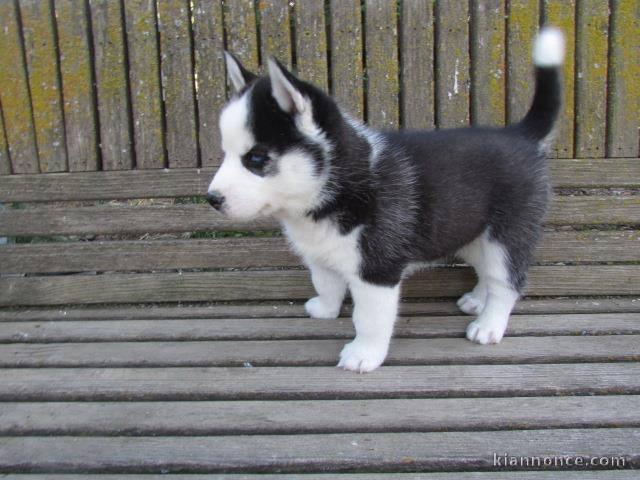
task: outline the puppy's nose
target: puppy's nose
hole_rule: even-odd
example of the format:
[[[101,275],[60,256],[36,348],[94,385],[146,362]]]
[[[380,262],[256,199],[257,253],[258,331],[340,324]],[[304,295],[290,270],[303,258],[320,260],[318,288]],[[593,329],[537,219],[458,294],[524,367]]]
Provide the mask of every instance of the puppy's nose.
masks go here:
[[[206,198],[208,202],[211,206],[217,210],[220,210],[224,202],[224,196],[219,193],[214,191],[211,191],[207,193]]]

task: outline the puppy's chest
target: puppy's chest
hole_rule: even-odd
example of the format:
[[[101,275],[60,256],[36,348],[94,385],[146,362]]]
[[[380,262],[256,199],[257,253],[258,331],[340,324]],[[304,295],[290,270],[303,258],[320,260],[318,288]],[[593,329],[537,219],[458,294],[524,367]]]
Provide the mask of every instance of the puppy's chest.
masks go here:
[[[307,262],[323,266],[337,271],[347,275],[357,274],[360,266],[360,255],[359,246],[360,228],[355,229],[346,235],[342,235],[334,224],[328,220],[322,220],[318,222],[307,219],[283,221],[284,231],[293,247]]]

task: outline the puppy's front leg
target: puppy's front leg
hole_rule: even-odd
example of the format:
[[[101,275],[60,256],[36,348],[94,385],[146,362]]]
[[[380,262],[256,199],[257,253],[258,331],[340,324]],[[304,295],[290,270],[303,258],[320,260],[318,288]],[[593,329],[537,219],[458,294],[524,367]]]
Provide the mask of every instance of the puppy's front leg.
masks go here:
[[[347,285],[345,279],[338,273],[321,266],[310,264],[312,282],[316,291],[319,295],[312,298],[305,303],[305,309],[308,314],[315,318],[323,318],[332,319],[338,316],[346,291]]]
[[[391,287],[379,286],[357,279],[349,284],[354,306],[353,320],[356,332],[356,336],[354,340],[346,345],[341,352],[338,367],[362,373],[371,371],[381,365],[386,357],[393,330],[393,325],[397,315],[399,298],[400,284]]]

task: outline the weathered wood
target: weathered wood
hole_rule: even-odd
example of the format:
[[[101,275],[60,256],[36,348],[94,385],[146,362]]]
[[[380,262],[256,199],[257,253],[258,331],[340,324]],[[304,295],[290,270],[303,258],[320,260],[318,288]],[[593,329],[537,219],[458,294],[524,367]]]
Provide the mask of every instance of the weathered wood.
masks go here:
[[[576,145],[575,156],[579,158],[597,158],[605,156],[606,124],[607,80],[608,60],[609,2],[605,0],[585,0],[577,3],[576,26],[576,116],[579,120],[576,124],[575,141]]]
[[[173,168],[178,167],[195,167],[199,164],[198,153],[197,124],[195,98],[194,67],[192,61],[192,47],[190,33],[190,10],[188,1],[157,0],[157,6],[160,41],[162,84],[166,122],[166,142],[169,166]]]
[[[0,30],[0,101],[2,105],[4,124],[12,166],[13,173],[35,173],[39,172],[36,142],[25,59],[18,18],[17,3],[10,1],[0,2],[0,22],[3,26]]]
[[[269,56],[274,56],[284,65],[288,68],[291,68],[292,53],[290,23],[289,4],[288,0],[260,0],[257,5],[260,17],[260,42],[262,63],[265,64],[266,60]]]
[[[172,317],[148,314],[142,319],[135,320],[127,317],[125,321],[108,319],[118,316],[117,312],[106,319],[102,316],[97,318],[90,311],[75,320],[65,320],[73,315],[73,310],[66,310],[65,319],[47,317],[42,321],[0,322],[0,343],[19,342],[23,345],[14,348],[23,348],[28,343],[83,342],[188,342],[231,340],[349,339],[354,336],[353,324],[347,315],[351,312],[350,304],[342,308],[344,317],[324,322],[307,318],[290,318],[282,315],[308,315],[280,305],[271,305],[268,310],[247,306],[233,314],[221,315],[220,310],[198,308],[189,316],[172,309]],[[637,337],[640,333],[639,314],[635,313],[546,314],[529,315],[517,313],[528,306],[520,303],[509,323],[507,337],[537,336],[614,335]],[[394,330],[394,338],[463,338],[471,317],[462,314],[457,309],[448,313],[453,315],[442,315],[443,311],[436,311],[434,316],[415,315],[415,304],[402,304],[401,309],[402,316],[397,319]],[[601,300],[591,301],[591,310],[596,310]],[[496,352],[490,348],[485,354],[490,355]],[[197,318],[190,318],[196,312],[201,313]],[[597,348],[604,348],[605,338]],[[599,342],[593,338],[584,342]]]
[[[83,403],[74,402],[38,403],[1,403],[0,410],[3,422],[0,426],[0,434],[9,436],[80,435],[102,436],[125,435],[145,436],[263,434],[299,434],[365,432],[486,430],[509,429],[638,427],[640,423],[640,396],[611,396],[594,397],[538,397],[451,399],[328,400],[322,401],[168,402],[133,402]]]
[[[176,204],[174,205],[138,206],[110,206],[104,205],[92,207],[8,209],[0,211],[0,234],[8,236],[37,235],[56,235],[129,234],[160,232],[184,232],[224,230],[230,231],[263,230],[279,229],[278,224],[272,220],[262,219],[249,222],[238,222],[219,215],[206,204]],[[551,225],[632,225],[640,223],[640,196],[556,196],[546,217],[547,223]]]
[[[11,162],[10,160],[8,146],[5,134],[5,130],[3,116],[2,108],[0,102],[0,175],[4,175],[11,174]]]
[[[636,0],[621,0],[611,3],[610,33],[607,100],[607,156],[615,157],[634,156],[638,155],[639,141],[640,101],[640,62],[632,60],[640,55],[640,30],[637,23],[640,18],[640,3]]]
[[[477,0],[472,2],[471,23],[472,38],[470,43],[471,47],[472,70],[471,79],[471,119],[474,124],[497,126],[505,124],[506,112],[505,100],[506,92],[505,42],[506,38],[505,23],[505,2],[501,0]]]
[[[10,244],[0,248],[0,273],[43,273],[97,271],[137,271],[169,269],[272,267],[299,266],[303,262],[294,254],[284,238],[222,238],[220,239],[105,241],[61,243]],[[585,231],[547,232],[537,250],[536,261],[541,263],[564,262],[608,262],[637,261],[640,257],[640,232],[635,230],[615,231]]]
[[[574,154],[575,93],[575,0],[544,0],[544,9],[545,23],[561,29],[564,35],[565,47],[565,60],[562,68],[563,78],[563,103],[556,126],[554,137],[551,147],[550,156],[558,158],[571,158]]]
[[[237,0],[225,3],[224,19],[227,44],[227,49],[239,58],[245,67],[251,71],[257,72],[259,65],[259,57],[257,27],[255,8],[253,0]],[[230,89],[234,88],[229,86]]]
[[[252,471],[302,472],[317,470],[354,470],[365,465],[369,468],[438,471],[465,468],[493,468],[495,452],[506,452],[519,456],[553,456],[560,452],[565,456],[584,458],[586,463],[589,458],[611,456],[612,452],[630,468],[640,465],[639,441],[640,429],[563,429],[487,432],[455,432],[262,436],[104,438],[78,437],[17,437],[5,439],[0,447],[3,469],[49,470],[86,473],[113,470],[124,472],[209,472]]]
[[[331,91],[340,106],[356,118],[364,119],[364,108],[362,36],[362,14],[359,0],[331,0],[330,6],[331,22]]]
[[[94,83],[91,52],[92,40],[89,33],[87,3],[70,0],[54,0],[56,24],[60,54],[60,69],[61,73],[66,141],[69,171],[94,171],[98,169],[97,114],[94,95]]]
[[[614,159],[557,159],[550,163],[551,178],[555,186],[596,186],[615,185],[638,186],[640,182],[640,161],[636,158],[616,158]]]
[[[329,91],[328,78],[327,47],[327,30],[325,18],[325,2],[309,1],[296,2],[294,9],[295,21],[295,45],[297,68],[298,75],[303,79],[312,83],[325,91]]]
[[[23,305],[61,305],[79,303],[117,303],[211,301],[246,300],[284,300],[305,299],[313,294],[307,272],[302,270],[241,271],[239,272],[197,272],[56,276],[1,278],[0,283],[0,306]],[[638,295],[640,282],[640,268],[636,265],[599,265],[595,266],[535,266],[530,269],[530,282],[526,293],[531,296],[586,295]],[[474,275],[469,268],[448,268],[430,270],[413,276],[403,287],[403,298],[453,297],[458,296],[474,286]]]
[[[144,305],[100,307],[67,306],[53,309],[49,308],[0,309],[0,321],[43,321],[52,322],[68,320],[139,320],[154,319],[158,320],[191,319],[241,319],[250,318],[255,322],[270,318],[308,317],[301,302],[270,301],[266,304],[246,303],[237,304],[231,303],[186,305],[182,303],[178,306],[166,305]],[[628,318],[623,313],[640,313],[640,298],[632,297],[610,297],[604,298],[525,298],[517,302],[513,312],[514,316],[526,314],[539,315],[552,314],[560,323],[552,328],[546,322],[546,331],[558,335],[576,333],[559,315],[583,313],[590,314],[614,313],[612,316],[599,317],[591,324],[587,326],[583,317],[576,324],[579,331],[585,330],[589,334],[605,334],[614,332],[624,334],[638,334],[640,327],[633,316]],[[432,301],[426,302],[412,302],[404,301],[400,303],[400,314],[405,316],[428,315],[434,316],[459,315],[459,310],[453,301]],[[533,319],[529,330],[511,330],[511,333],[536,334],[539,324]],[[351,312],[351,305],[347,303],[342,310],[342,316],[348,316]],[[465,316],[459,325],[464,326],[469,319]],[[509,328],[514,326],[513,316]],[[310,325],[305,323],[305,331]],[[436,320],[430,319],[430,325]],[[274,325],[267,322],[270,328]],[[233,331],[230,325],[229,332]],[[157,322],[152,324],[157,327]]]
[[[255,367],[276,366],[334,366],[345,343],[345,339],[315,340],[297,340],[212,342],[205,341],[153,342],[132,342],[68,343],[28,344],[18,343],[0,345],[0,368],[34,367],[241,367],[248,364]],[[615,335],[611,336],[565,336],[505,338],[498,347],[481,348],[463,338],[416,339],[412,338],[394,338],[384,365],[407,365],[532,364],[590,362],[636,362],[640,360],[640,335]]]
[[[221,2],[213,0],[195,0],[193,4],[193,22],[196,77],[197,86],[196,93],[198,109],[198,134],[202,166],[218,165],[221,152],[218,119],[220,110],[225,101],[226,93],[226,87],[224,58],[223,9]]]
[[[92,368],[0,369],[0,397],[1,401],[158,400],[235,400],[375,398],[412,397],[551,396],[577,394],[640,394],[640,363],[584,363],[580,364],[493,365],[465,365],[384,367],[374,373],[354,378],[354,373],[330,367],[255,367],[251,368],[201,367],[154,368],[119,368],[97,369]]]
[[[513,123],[519,121],[527,111],[530,106],[534,91],[533,70],[531,53],[535,35],[538,29],[539,17],[539,11],[538,0],[510,0],[507,5],[507,123]]]
[[[469,7],[468,2],[437,2],[435,6],[437,39],[436,52],[436,120],[438,128],[462,127],[469,124],[469,106],[470,101],[469,92],[470,83],[469,70]]]
[[[141,168],[160,168],[165,166],[165,151],[163,131],[163,116],[157,31],[156,24],[156,8],[154,0],[135,0],[123,2],[126,22],[126,31],[129,61],[129,78],[130,84],[136,159],[136,167]]]
[[[404,128],[420,128],[431,129],[435,127],[434,62],[434,14],[433,10],[434,2],[427,0],[402,1],[401,24],[401,47],[402,81],[401,95],[402,115],[401,123]]]
[[[67,171],[65,136],[58,63],[56,51],[57,46],[54,30],[53,2],[34,0],[20,0],[19,4],[27,67],[39,163],[41,172]]]
[[[396,3],[385,0],[366,0],[365,5],[366,72],[367,84],[367,95],[366,99],[367,123],[376,128],[391,129],[397,129],[399,125],[399,75],[398,52],[398,7]]]
[[[125,55],[124,27],[121,22],[122,18],[121,2],[105,0],[91,0],[90,4],[94,51],[94,55],[100,129],[100,146],[103,170],[112,170],[131,169],[134,163],[133,143],[130,112]]]

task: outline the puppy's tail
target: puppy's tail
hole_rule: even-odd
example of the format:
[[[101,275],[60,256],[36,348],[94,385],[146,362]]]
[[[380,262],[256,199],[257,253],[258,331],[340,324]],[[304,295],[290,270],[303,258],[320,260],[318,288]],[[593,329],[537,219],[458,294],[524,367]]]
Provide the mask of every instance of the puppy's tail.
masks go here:
[[[536,79],[534,96],[532,104],[527,114],[517,126],[526,135],[538,142],[542,142],[551,132],[561,107],[561,77],[560,68],[564,59],[564,37],[561,31],[553,27],[544,27],[539,33],[535,41],[533,51],[533,60],[535,67],[535,75]]]

